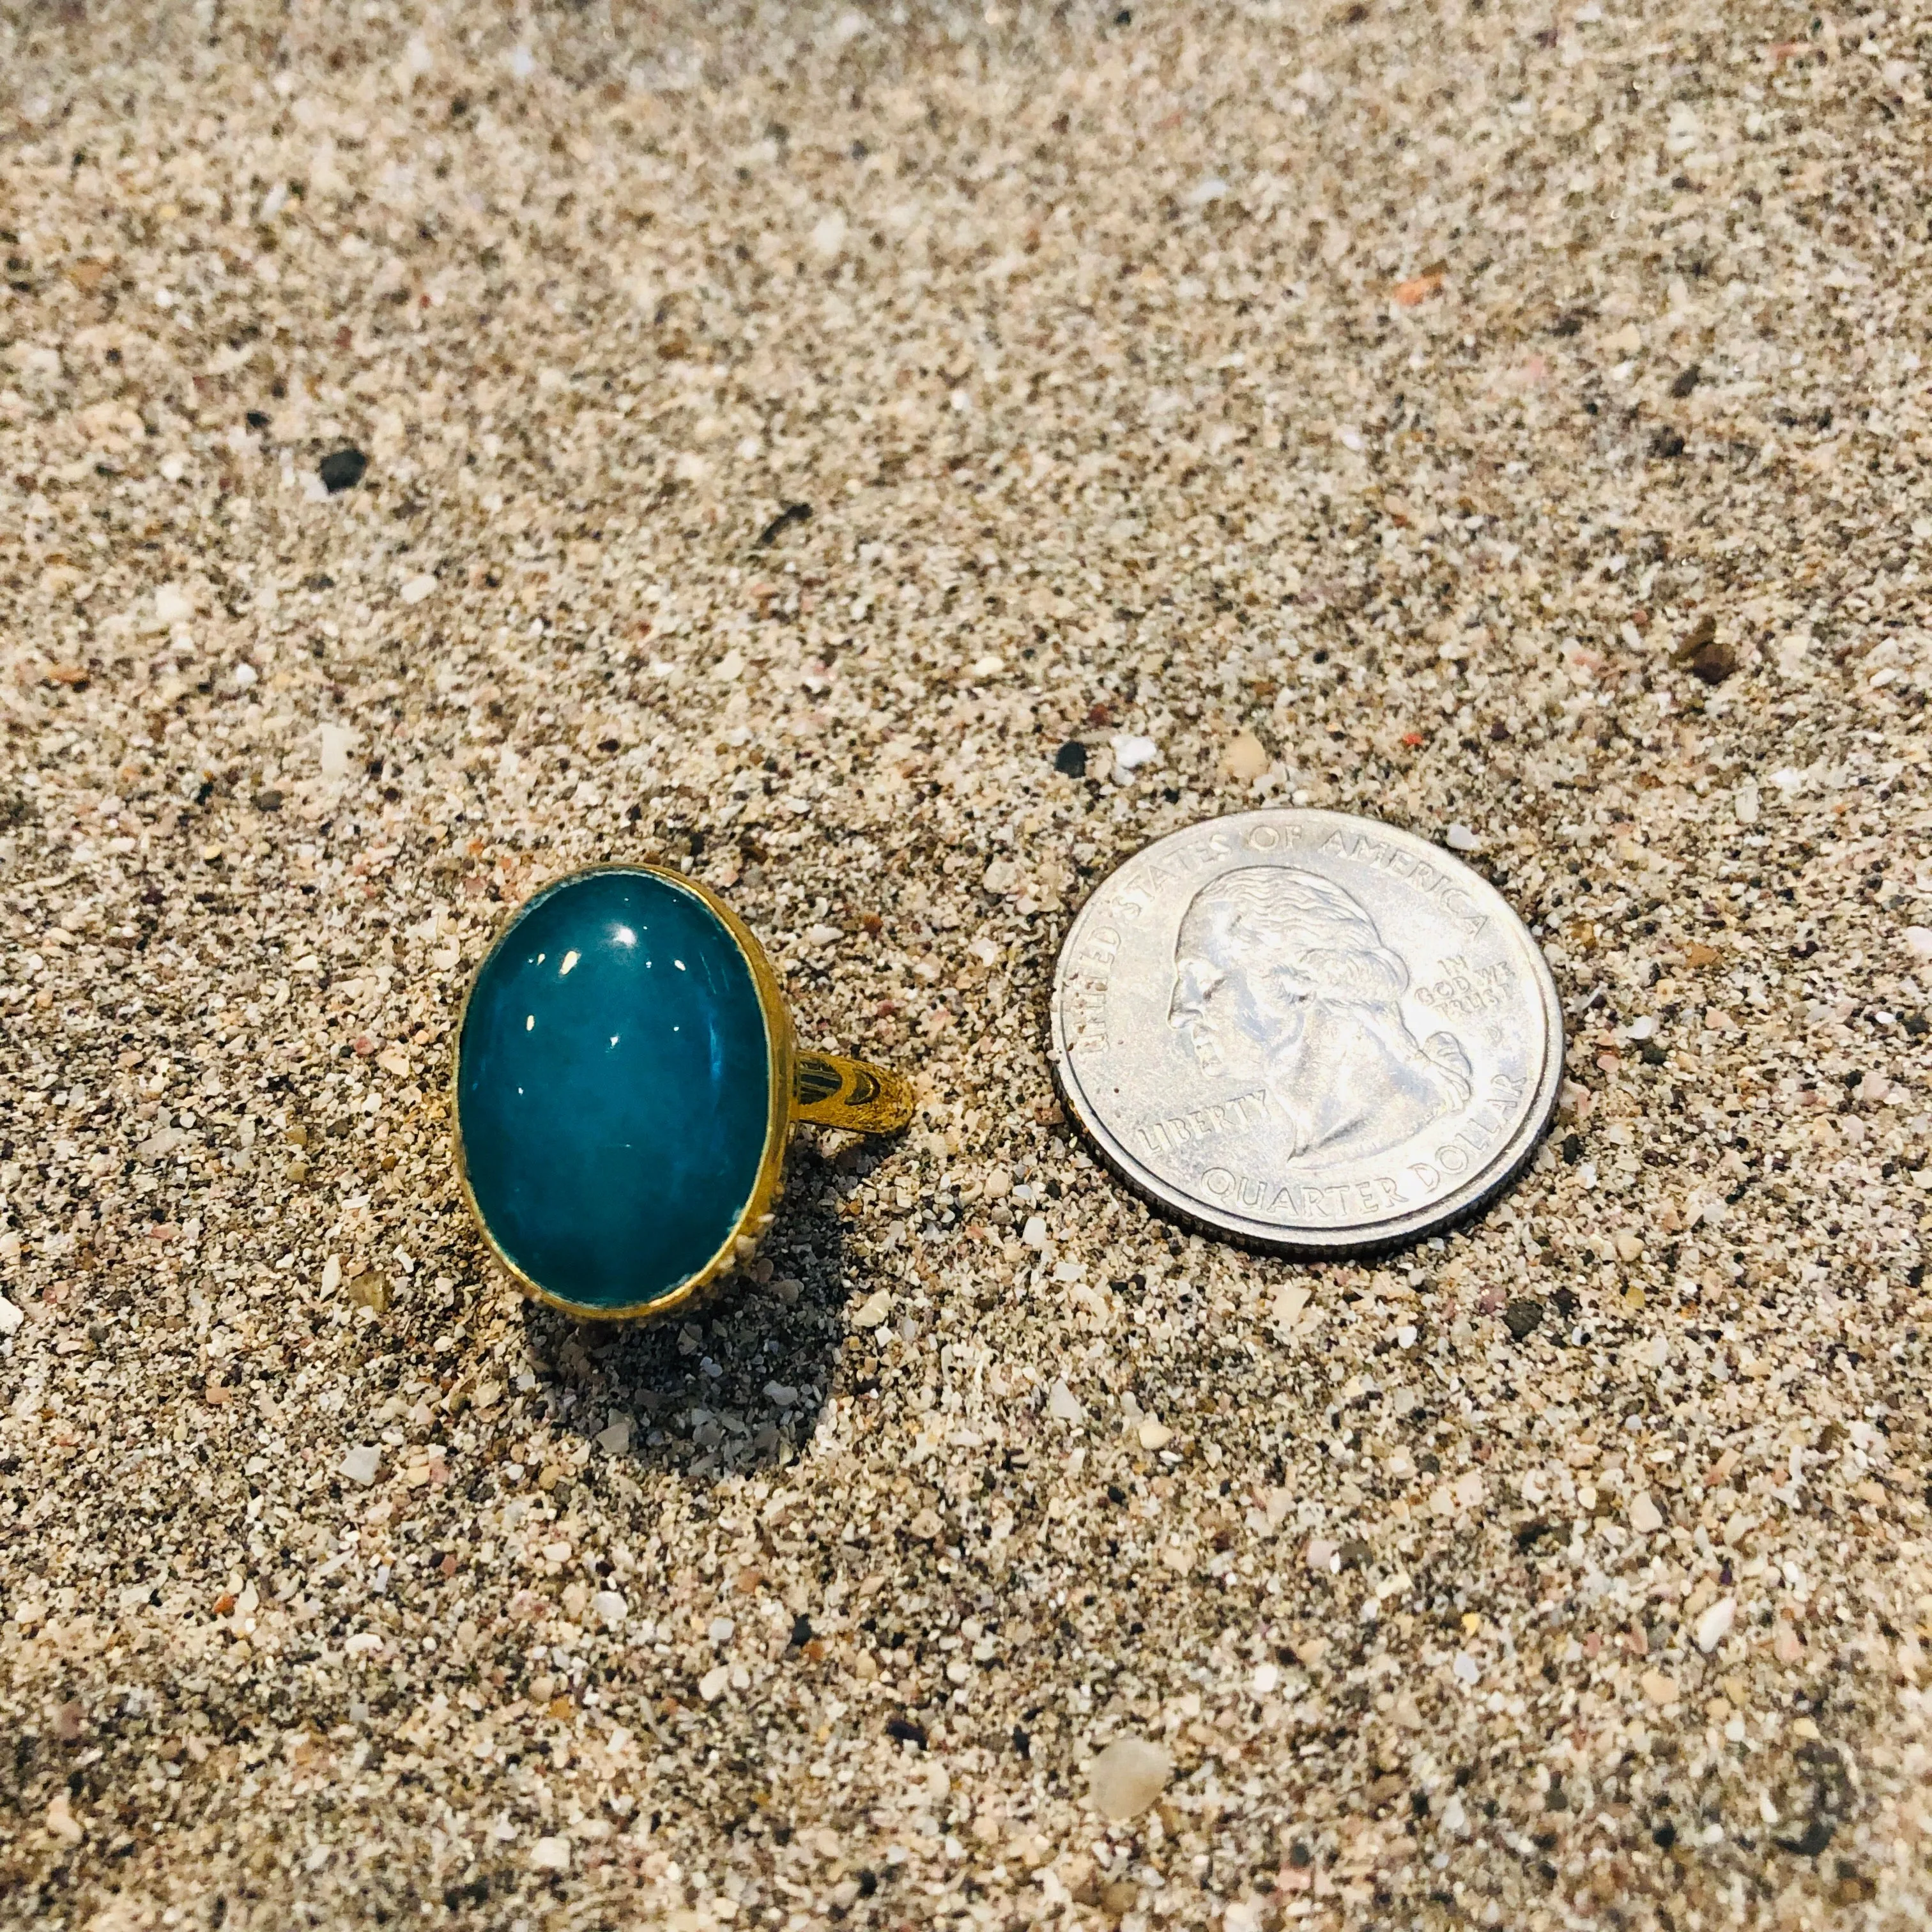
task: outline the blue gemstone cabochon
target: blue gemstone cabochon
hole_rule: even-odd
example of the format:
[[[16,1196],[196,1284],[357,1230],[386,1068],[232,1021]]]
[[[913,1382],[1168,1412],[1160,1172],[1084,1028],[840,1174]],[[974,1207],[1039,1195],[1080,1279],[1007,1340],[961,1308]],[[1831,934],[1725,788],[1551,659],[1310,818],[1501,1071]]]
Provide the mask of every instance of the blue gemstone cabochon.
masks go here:
[[[612,868],[575,874],[534,895],[482,966],[467,1001],[457,1057],[457,1116],[470,1191],[490,1235],[516,1267],[549,1295],[578,1306],[607,1311],[661,1300],[704,1268],[736,1228],[756,1186],[770,1124],[771,1055],[766,1019],[748,961],[731,932],[698,894],[652,872]]]

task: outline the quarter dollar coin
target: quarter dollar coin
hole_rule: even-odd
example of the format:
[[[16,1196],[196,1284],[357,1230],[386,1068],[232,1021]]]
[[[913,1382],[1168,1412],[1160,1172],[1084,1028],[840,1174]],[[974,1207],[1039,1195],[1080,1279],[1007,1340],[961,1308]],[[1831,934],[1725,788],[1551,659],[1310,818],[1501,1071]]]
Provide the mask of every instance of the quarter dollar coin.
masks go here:
[[[1549,966],[1524,925],[1497,891],[1466,864],[1414,833],[1350,814],[1281,808],[1210,820],[1160,839],[1118,867],[1074,920],[1055,968],[1052,1057],[1065,1103],[1115,1171],[1158,1206],[1207,1230],[1281,1252],[1331,1256],[1394,1247],[1471,1214],[1504,1187],[1528,1160],[1554,1112],[1564,1059],[1561,1006]]]

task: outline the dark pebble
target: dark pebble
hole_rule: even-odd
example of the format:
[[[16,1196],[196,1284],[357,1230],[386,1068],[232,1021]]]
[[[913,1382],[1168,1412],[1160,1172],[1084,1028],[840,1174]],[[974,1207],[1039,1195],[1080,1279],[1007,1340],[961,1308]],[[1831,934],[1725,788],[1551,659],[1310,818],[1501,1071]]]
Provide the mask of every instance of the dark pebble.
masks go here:
[[[327,491],[332,494],[356,487],[362,480],[368,467],[368,458],[358,449],[348,446],[325,456],[319,464],[318,473]]]
[[[1543,1303],[1534,1297],[1520,1297],[1510,1299],[1504,1310],[1504,1321],[1514,1338],[1520,1342],[1544,1321],[1546,1311]]]
[[[279,812],[283,803],[283,794],[279,790],[270,788],[258,791],[254,794],[254,803],[258,811],[266,813]]]
[[[898,1741],[913,1742],[922,1750],[927,1745],[927,1732],[922,1726],[910,1720],[896,1717],[888,1720],[885,1728],[889,1736]]]
[[[1730,676],[1737,668],[1737,659],[1732,646],[1717,638],[1714,618],[1707,616],[1702,619],[1673,654],[1676,662],[1688,668],[1694,675],[1708,686],[1715,686]]]
[[[1730,645],[1714,640],[1695,652],[1688,662],[1693,674],[1708,686],[1717,686],[1732,674],[1737,668],[1736,658]]]
[[[1062,745],[1055,754],[1054,763],[1056,771],[1074,778],[1084,778],[1087,769],[1088,755],[1086,746],[1077,740],[1070,740]]]

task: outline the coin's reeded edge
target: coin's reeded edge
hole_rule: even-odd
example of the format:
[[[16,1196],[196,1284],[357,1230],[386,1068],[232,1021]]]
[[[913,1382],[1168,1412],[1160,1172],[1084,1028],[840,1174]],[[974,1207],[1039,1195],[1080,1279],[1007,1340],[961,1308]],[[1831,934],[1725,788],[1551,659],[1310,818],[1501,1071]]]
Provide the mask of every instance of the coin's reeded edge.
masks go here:
[[[1535,1100],[1491,1166],[1450,1196],[1394,1221],[1361,1223],[1327,1232],[1307,1228],[1286,1230],[1241,1217],[1210,1218],[1192,1197],[1180,1194],[1133,1160],[1093,1109],[1080,1085],[1061,1031],[1063,970],[1082,922],[1108,884],[1136,859],[1165,841],[1157,839],[1122,861],[1098,884],[1070,921],[1056,961],[1050,998],[1048,1060],[1061,1100],[1111,1172],[1168,1218],[1208,1236],[1268,1253],[1310,1259],[1337,1259],[1386,1254],[1468,1223],[1493,1202],[1523,1171],[1550,1127],[1560,1096],[1566,1048],[1561,998],[1546,958],[1528,928],[1498,888],[1451,854],[1444,854],[1493,896],[1508,914],[1541,992],[1547,1026]],[[1418,833],[1406,835],[1439,850]]]

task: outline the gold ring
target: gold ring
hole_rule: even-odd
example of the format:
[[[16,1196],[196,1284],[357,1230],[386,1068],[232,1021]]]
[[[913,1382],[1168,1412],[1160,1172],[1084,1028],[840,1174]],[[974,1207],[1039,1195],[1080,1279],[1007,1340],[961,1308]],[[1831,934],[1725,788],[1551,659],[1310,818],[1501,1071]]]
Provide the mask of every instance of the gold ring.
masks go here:
[[[861,1061],[800,1049],[777,976],[754,934],[718,896],[682,874],[641,862],[595,866],[552,881],[518,908],[471,976],[455,1032],[452,1105],[457,1166],[466,1200],[494,1256],[528,1294],[580,1318],[652,1320],[684,1310],[752,1255],[772,1220],[790,1125],[798,1120],[874,1135],[897,1132],[910,1119],[914,1094],[903,1077]]]

